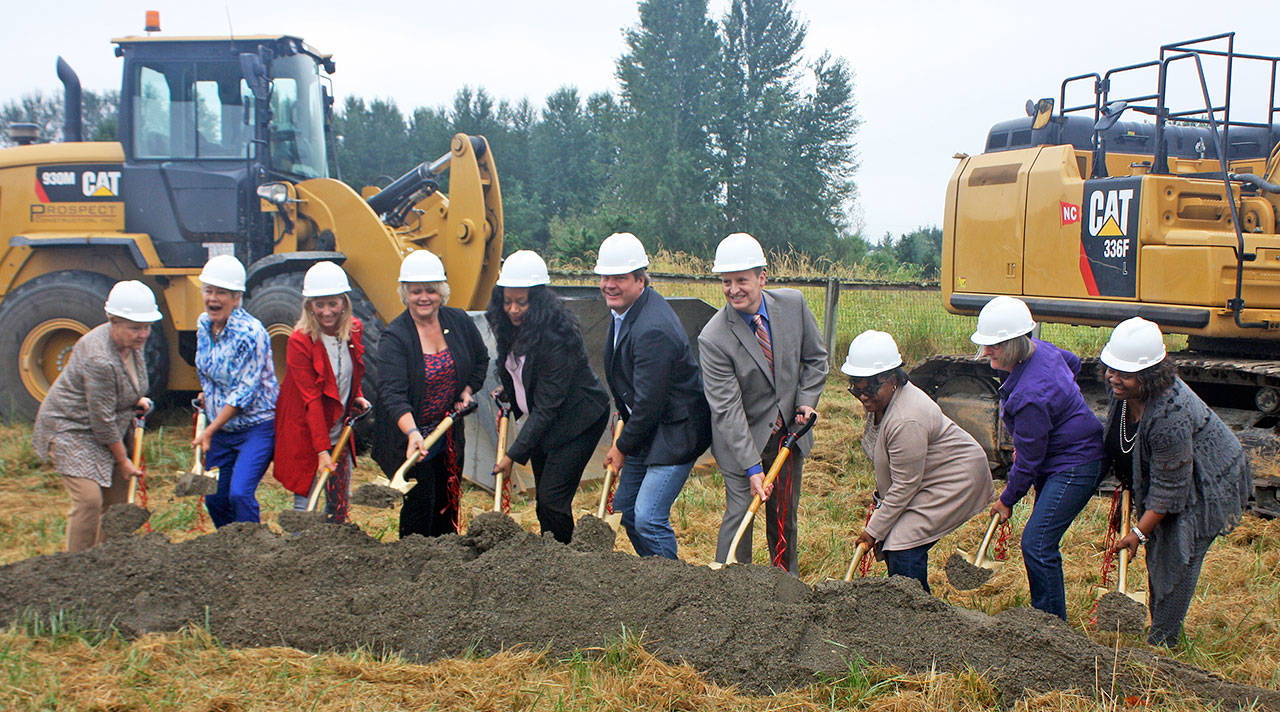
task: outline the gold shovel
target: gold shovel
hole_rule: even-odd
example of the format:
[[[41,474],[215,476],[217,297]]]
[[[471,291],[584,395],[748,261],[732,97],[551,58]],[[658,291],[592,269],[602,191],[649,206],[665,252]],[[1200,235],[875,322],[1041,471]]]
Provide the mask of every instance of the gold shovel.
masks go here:
[[[951,585],[959,590],[974,590],[986,583],[1002,566],[1004,562],[987,559],[987,551],[999,522],[999,515],[993,513],[979,548],[973,555],[958,547],[947,563],[946,572]]]
[[[178,497],[199,496],[205,496],[217,493],[218,477],[205,470],[203,462],[203,449],[197,444],[193,449],[193,461],[190,470],[179,474],[175,484],[174,495]],[[193,399],[192,404],[197,414],[195,420],[194,433],[197,437],[207,426],[207,419],[203,409]]]
[[[609,525],[611,529],[617,530],[621,519],[621,513],[612,511],[610,507],[610,497],[614,488],[617,473],[611,466],[606,466],[603,481],[599,505],[595,516]],[[619,417],[615,424],[612,435],[612,443],[615,447],[624,426],[624,421]]]
[[[331,454],[331,460],[333,465],[320,471],[315,478],[309,497],[306,512],[313,512],[317,511],[320,494],[324,489],[331,474],[343,455],[352,435],[354,423],[369,413],[372,408],[366,408],[360,412],[344,418],[344,427],[340,433],[339,438]]]
[[[1119,550],[1119,558],[1117,591],[1144,606],[1148,605],[1148,592],[1132,592],[1128,590],[1128,571],[1130,560],[1130,552],[1127,547]],[[1130,531],[1131,524],[1130,520],[1131,490],[1127,489],[1122,489],[1121,504],[1121,522],[1120,531],[1126,533]],[[1100,598],[1111,591],[1106,588],[1100,587],[1095,590],[1096,596]]]
[[[414,486],[407,481],[405,476],[408,471],[422,459],[423,454],[420,448],[416,453],[408,458],[396,471],[389,482],[384,478],[378,478],[373,484],[393,489],[405,495]],[[449,429],[456,421],[476,410],[477,405],[474,400],[460,409],[449,413],[424,440],[427,449],[433,446]]]
[[[768,491],[788,458],[797,440],[809,431],[817,420],[817,412],[810,414],[801,427],[794,431],[789,431],[780,444],[778,452],[763,482],[763,489]],[[763,502],[758,495],[754,495],[746,513],[730,544],[727,555],[727,559],[724,563],[713,561],[708,564],[711,569],[720,569],[733,564],[750,562],[737,562],[736,557],[736,550],[742,538],[751,525],[755,514]]]

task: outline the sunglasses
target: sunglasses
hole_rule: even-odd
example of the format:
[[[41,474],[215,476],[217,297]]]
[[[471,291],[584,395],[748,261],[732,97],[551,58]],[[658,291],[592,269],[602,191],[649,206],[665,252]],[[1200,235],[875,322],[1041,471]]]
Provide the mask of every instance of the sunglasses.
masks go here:
[[[847,389],[854,397],[873,396],[887,380],[887,378],[881,377],[865,378],[851,379],[850,383]]]

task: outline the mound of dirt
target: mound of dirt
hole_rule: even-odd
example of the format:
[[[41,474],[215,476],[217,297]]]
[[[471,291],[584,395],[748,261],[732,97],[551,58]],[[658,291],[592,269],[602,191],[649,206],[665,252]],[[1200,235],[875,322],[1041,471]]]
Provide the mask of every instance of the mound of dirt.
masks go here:
[[[1112,591],[1103,595],[1098,601],[1096,612],[1097,629],[1128,634],[1139,634],[1144,631],[1149,611],[1143,604],[1118,591]]]
[[[958,553],[953,553],[947,560],[944,569],[950,584],[958,590],[970,590],[977,589],[992,577],[993,571],[988,568],[976,566],[968,561]]]
[[[523,531],[497,514],[476,518],[467,534],[379,543],[351,525],[328,525],[281,537],[260,525],[232,524],[210,535],[175,544],[156,534],[112,541],[84,552],[38,557],[0,568],[0,625],[8,625],[29,609],[44,614],[65,610],[91,626],[113,626],[127,636],[205,624],[225,646],[289,645],[306,651],[366,649],[395,651],[418,662],[527,644],[560,656],[606,644],[626,631],[641,634],[646,648],[667,662],[688,662],[718,682],[765,692],[814,682],[816,674],[842,675],[855,657],[921,673],[932,669],[985,672],[1001,690],[1006,704],[1029,692],[1055,689],[1110,690],[1114,671],[1117,691],[1144,695],[1151,682],[1236,706],[1259,699],[1264,707],[1280,710],[1279,692],[1231,683],[1144,652],[1121,651],[1119,670],[1113,669],[1113,651],[1092,642],[1057,619],[1030,609],[1014,609],[994,617],[949,605],[922,592],[916,581],[902,578],[830,582],[812,588],[776,568],[736,566],[719,571],[664,559],[643,559],[613,551],[581,551]]]
[[[111,506],[103,513],[100,524],[104,537],[111,539],[116,539],[130,536],[149,520],[150,516],[149,511],[135,504],[129,503],[118,503]]]

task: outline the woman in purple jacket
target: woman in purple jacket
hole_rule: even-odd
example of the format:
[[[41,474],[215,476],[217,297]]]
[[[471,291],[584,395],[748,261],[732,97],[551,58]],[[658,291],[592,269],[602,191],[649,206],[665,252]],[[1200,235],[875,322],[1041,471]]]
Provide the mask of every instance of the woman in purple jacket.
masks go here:
[[[1065,593],[1059,544],[1063,534],[1094,493],[1099,480],[1104,457],[1102,425],[1086,404],[1074,378],[1081,365],[1076,355],[1030,335],[1036,325],[1026,304],[1015,298],[1002,296],[992,299],[980,312],[977,330],[971,338],[994,369],[1006,372],[999,390],[1003,422],[1013,438],[1015,456],[1003,491],[990,510],[1004,521],[1011,516],[1013,507],[1033,485],[1037,491],[1032,512],[1022,531],[1021,544],[1033,607],[1066,620]]]

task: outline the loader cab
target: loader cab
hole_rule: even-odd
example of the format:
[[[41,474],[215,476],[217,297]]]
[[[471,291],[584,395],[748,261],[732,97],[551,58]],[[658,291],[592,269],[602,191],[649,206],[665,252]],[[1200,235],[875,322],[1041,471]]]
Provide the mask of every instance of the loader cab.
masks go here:
[[[119,133],[125,156],[121,195],[125,203],[126,231],[149,234],[165,267],[199,267],[213,254],[234,254],[247,264],[271,253],[274,242],[271,220],[260,212],[255,190],[263,181],[296,181],[328,176],[327,129],[331,99],[324,82],[334,63],[289,35],[237,38],[180,38],[136,37],[116,39],[118,55],[124,58]]]

